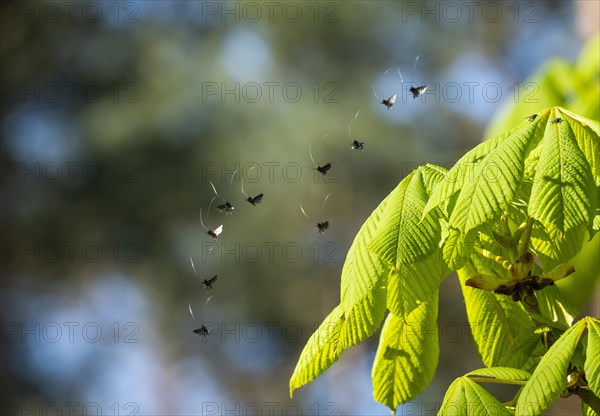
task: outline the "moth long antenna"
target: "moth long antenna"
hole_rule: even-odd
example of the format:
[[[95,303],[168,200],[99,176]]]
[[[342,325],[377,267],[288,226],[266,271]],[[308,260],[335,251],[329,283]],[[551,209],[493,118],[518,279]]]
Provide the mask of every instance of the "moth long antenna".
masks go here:
[[[209,220],[210,216],[210,211],[213,201],[214,203],[215,197],[213,197],[210,202],[209,205],[207,217],[207,221]]]
[[[193,313],[192,306],[191,308],[191,303],[192,302],[188,303],[189,311],[191,315],[194,320],[196,319]]]
[[[204,308],[204,314],[206,314],[206,310],[207,306],[210,301],[214,296],[213,294],[212,296],[208,297],[205,303]]]
[[[415,73],[417,63],[419,58],[420,58],[420,54],[416,57],[415,62],[413,66],[413,78]]]
[[[380,100],[382,100],[382,98],[376,93],[375,88],[374,82],[372,85],[373,92],[376,98]],[[386,76],[389,71],[389,70],[393,68],[391,67],[385,70],[383,75]]]
[[[350,138],[353,139],[355,139],[354,138],[351,132],[352,125],[356,120],[359,114],[362,109],[362,106],[357,112],[354,117],[349,124],[348,129],[348,133]]]
[[[202,218],[202,208],[200,208],[200,212],[199,217],[200,215],[200,221],[203,228],[208,231],[208,229],[204,224]]]
[[[399,66],[397,70],[401,80],[401,83],[404,84],[404,82]]]
[[[373,81],[372,88],[373,92],[375,96],[378,100],[381,100],[381,97],[379,97],[375,90],[375,85],[373,84],[375,84]]]
[[[244,195],[248,198],[249,197],[248,195],[244,190],[244,179],[242,176],[241,183],[241,190]]]
[[[209,181],[210,184],[212,188],[214,193],[215,193],[215,195],[221,199],[223,199],[218,193],[213,183],[211,182],[213,181]],[[210,207],[209,210],[210,212]]]
[[[305,217],[305,218],[309,219],[309,218],[301,204],[300,205],[300,209],[302,213]]]
[[[413,66],[413,79],[415,78],[416,70],[417,63],[420,57],[420,54],[416,57],[415,62]]]
[[[238,171],[238,169],[236,169],[233,173],[231,178],[230,180],[229,189],[230,191],[233,181],[233,180]]]
[[[248,198],[249,197],[247,193],[244,190],[244,178],[242,174],[241,179],[241,190],[244,195]],[[249,172],[255,169],[255,166],[253,166],[247,171]]]
[[[319,145],[319,154],[321,154],[321,149],[323,142],[327,136],[327,134],[325,134],[322,138]]]
[[[199,277],[201,277],[197,271],[194,264],[192,257],[190,257],[190,260],[192,268],[195,274]]]
[[[314,165],[318,165],[315,161],[312,154],[312,143],[309,143],[309,153],[311,160],[312,161]]]
[[[331,193],[327,195],[324,200],[322,206],[321,211],[323,211],[325,205],[328,199],[331,195]]]

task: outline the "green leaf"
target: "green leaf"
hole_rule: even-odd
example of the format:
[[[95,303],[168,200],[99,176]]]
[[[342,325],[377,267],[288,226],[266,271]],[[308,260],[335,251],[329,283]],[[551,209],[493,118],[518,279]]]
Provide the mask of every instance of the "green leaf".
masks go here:
[[[531,375],[529,372],[511,367],[493,367],[489,368],[484,368],[471,371],[465,375],[479,382],[486,382],[506,384],[516,384],[512,382],[516,382],[526,381],[530,379]]]
[[[474,171],[478,163],[483,159],[495,148],[515,131],[522,127],[522,124],[514,130],[494,137],[485,141],[467,153],[457,161],[455,165],[448,171],[444,177],[434,188],[430,199],[427,203],[423,212],[423,217],[427,215],[431,210],[444,204],[455,194],[459,192],[467,182],[471,181],[474,176]]]
[[[471,277],[468,273],[468,267],[458,271],[471,329],[476,346],[484,364],[488,367],[495,367],[504,366],[518,368],[524,368],[531,358],[532,353],[539,343],[539,338],[534,332],[534,324],[519,303],[513,302],[510,296],[498,295],[488,291],[472,288],[465,285],[466,280]]]
[[[530,379],[524,387],[517,403],[516,414],[524,416],[529,415],[539,415],[556,399],[565,388],[567,384],[567,371],[569,363],[576,349],[578,343],[586,327],[586,320],[582,320],[570,328],[554,343],[543,357],[533,373]]]
[[[484,290],[493,291],[503,285],[507,285],[512,282],[510,275],[501,277],[493,275],[480,273],[481,267],[476,267],[474,260],[482,258],[477,255],[472,255],[470,260],[463,268],[466,275],[471,276],[465,281],[465,285],[467,286]]]
[[[430,196],[438,183],[442,181],[448,173],[448,169],[432,164],[427,164],[420,167],[427,192]]]
[[[493,416],[500,416],[511,415],[508,409],[486,390],[482,387],[467,377],[460,377],[454,381],[448,390],[445,396],[440,410],[437,416],[482,416],[486,415]]]
[[[565,234],[550,224],[544,228],[540,223],[536,221],[533,226],[531,241],[531,247],[540,260],[544,270],[551,270],[561,265],[570,261],[581,249],[585,239],[586,229],[586,225],[582,224],[569,230]]]
[[[373,366],[372,375],[375,400],[384,404],[394,411],[398,405],[413,399],[421,393],[431,382],[438,364],[439,348],[438,332],[437,328],[438,298],[437,293],[427,302],[423,302],[405,318],[400,318],[390,313],[387,318],[382,331],[379,345]]]
[[[573,133],[578,146],[582,152],[585,158],[592,169],[592,172],[596,185],[600,185],[600,142],[599,138],[600,132],[600,124],[598,121],[579,116],[561,108],[561,112],[568,116],[566,120],[570,127]]]
[[[598,415],[594,410],[589,407],[583,402],[582,403],[582,415],[585,416],[598,416]]]
[[[588,318],[588,336],[586,354],[586,360],[584,366],[584,370],[589,388],[596,396],[600,397],[600,321],[596,318]]]
[[[429,196],[426,185],[426,169],[418,168],[402,180],[398,186],[391,194],[387,206],[382,215],[379,231],[368,248],[376,253],[386,262],[398,269],[404,264],[409,264],[422,259],[437,249],[440,238],[441,230],[437,217],[432,213],[421,218],[422,213]],[[434,172],[433,179],[441,177],[439,172]],[[430,183],[432,178],[427,178]]]
[[[547,317],[551,321],[560,323],[565,327],[569,327],[578,313],[569,300],[564,296],[562,294],[557,286],[553,285],[552,286],[548,286],[542,290],[536,292],[536,296],[539,308],[543,316]]]
[[[372,334],[380,324],[386,309],[386,280],[387,268],[377,256],[367,251],[366,248],[377,228],[380,216],[389,200],[388,196],[376,209],[362,226],[349,250],[342,270],[341,287],[341,303],[328,316],[307,343],[302,352],[290,381],[290,396],[297,389],[320,375],[335,362],[346,348],[357,344]]]
[[[423,302],[430,301],[438,292],[440,283],[449,272],[444,262],[440,260],[438,256],[434,254],[422,261],[410,265],[402,266],[400,270],[396,270],[392,269],[388,277],[387,300],[387,307],[396,317],[403,318],[409,315]]]
[[[568,264],[562,264],[557,266],[549,272],[545,273],[540,277],[549,278],[555,282],[560,280],[574,273],[574,267]]]
[[[342,350],[357,344],[371,335],[379,326],[383,318],[386,307],[386,299],[387,267],[378,256],[366,249],[380,226],[381,216],[390,200],[390,195],[379,205],[362,226],[349,250],[342,270],[341,281],[341,294],[340,307],[345,318],[345,323],[341,330],[341,343],[340,347]]]
[[[320,375],[338,359],[342,352],[338,347],[340,332],[344,320],[341,308],[338,306],[327,316],[316,331],[312,334],[304,348],[299,359],[290,381],[290,397],[293,397],[293,391],[311,381]]]
[[[455,270],[463,266],[466,262],[470,253],[473,249],[474,239],[474,233],[467,234],[466,236],[458,230],[454,228],[450,228],[450,229],[442,250],[443,259],[451,270]]]
[[[532,122],[527,122],[505,139],[477,164],[471,180],[465,182],[449,220],[449,226],[454,227],[465,233],[484,223],[497,217],[511,202],[523,177],[525,160],[529,152],[542,137],[543,131],[540,127],[547,115],[539,117]]]
[[[544,227],[553,226],[563,233],[581,224],[588,224],[593,218],[592,209],[595,205],[596,192],[595,183],[590,166],[578,145],[567,114],[561,113],[561,109],[553,108],[552,117],[560,117],[565,119],[561,122],[551,122],[547,123],[542,147],[529,201],[529,215],[542,223]]]
[[[506,285],[511,282],[509,280],[490,275],[475,274],[465,282],[466,286],[489,291],[493,291],[497,289],[501,286]]]

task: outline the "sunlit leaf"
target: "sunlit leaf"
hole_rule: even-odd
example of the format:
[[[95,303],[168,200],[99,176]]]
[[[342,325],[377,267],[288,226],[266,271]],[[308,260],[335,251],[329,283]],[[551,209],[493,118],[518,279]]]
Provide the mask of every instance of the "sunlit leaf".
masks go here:
[[[540,116],[531,122],[527,122],[500,143],[484,157],[474,170],[472,179],[464,183],[453,211],[449,220],[450,227],[454,227],[465,233],[482,224],[498,216],[508,205],[512,200],[523,177],[524,163],[529,151],[533,149],[542,138],[543,131],[540,127],[547,116]]]
[[[565,388],[567,384],[567,371],[569,363],[574,353],[578,343],[586,327],[586,320],[582,320],[570,328],[552,345],[548,351],[542,358],[529,380],[523,389],[519,398],[516,409],[516,413],[523,416],[532,415],[540,415],[560,394]]]
[[[596,318],[588,318],[588,333],[586,354],[586,358],[584,368],[585,373],[589,388],[598,397],[600,397],[600,320]]]
[[[432,213],[422,218],[423,209],[429,198],[425,178],[427,170],[419,168],[406,177],[390,195],[388,204],[382,215],[380,228],[369,248],[376,253],[386,262],[398,269],[404,264],[410,264],[420,260],[433,252],[438,246],[441,230],[437,217]],[[439,172],[435,172],[434,178],[441,179]],[[433,179],[428,179],[429,183]]]
[[[437,416],[506,416],[511,414],[502,403],[482,387],[468,377],[460,377],[453,382],[446,393],[440,410]]]
[[[292,397],[294,390],[308,383],[320,375],[336,361],[341,354],[338,347],[340,332],[344,320],[341,308],[338,306],[329,314],[309,339],[302,352],[290,381],[290,397]]]
[[[400,318],[390,313],[387,318],[382,331],[379,345],[373,366],[372,374],[375,400],[384,404],[394,411],[398,405],[413,399],[423,391],[430,383],[438,364],[439,346],[437,327],[438,300],[436,294],[427,302],[423,302],[406,317]]]
[[[596,192],[595,183],[590,165],[578,145],[573,131],[570,126],[572,122],[569,116],[558,109],[553,109],[551,117],[565,119],[561,122],[548,121],[544,135],[544,141],[539,160],[529,202],[529,215],[541,222],[544,227],[553,226],[559,231],[564,233],[577,226],[590,222],[593,217],[592,210],[595,206]]]
[[[470,277],[465,269],[460,269],[458,274],[462,284],[463,295],[465,299],[468,318],[471,325],[472,334],[479,353],[485,365],[489,367],[497,367],[504,366],[518,368],[524,368],[530,359],[532,352],[539,343],[539,336],[534,333],[534,325],[528,315],[518,303],[512,301],[511,296],[497,295],[492,292],[473,288],[464,285],[465,281]]]

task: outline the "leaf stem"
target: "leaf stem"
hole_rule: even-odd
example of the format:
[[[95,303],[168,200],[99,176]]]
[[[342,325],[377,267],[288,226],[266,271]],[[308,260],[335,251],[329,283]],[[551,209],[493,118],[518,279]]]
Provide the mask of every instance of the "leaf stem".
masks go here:
[[[484,257],[485,258],[492,260],[499,264],[508,271],[510,272],[511,270],[511,265],[509,261],[504,258],[500,256],[498,256],[488,250],[482,248],[474,245],[473,249],[476,253]]]
[[[521,246],[520,248],[518,257],[520,257],[527,253],[529,249],[529,246],[534,220],[532,217],[527,217],[527,218],[524,231],[521,242]]]
[[[593,393],[590,389],[586,388],[582,388],[577,386],[577,388],[572,393],[579,396],[584,403],[598,414],[600,414],[600,398]]]

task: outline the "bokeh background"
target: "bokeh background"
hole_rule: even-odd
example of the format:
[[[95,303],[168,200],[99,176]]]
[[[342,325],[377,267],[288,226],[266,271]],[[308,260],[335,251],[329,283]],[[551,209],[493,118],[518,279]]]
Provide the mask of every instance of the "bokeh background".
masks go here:
[[[339,277],[345,254],[362,222],[407,173],[425,162],[448,167],[484,138],[493,116],[560,104],[568,108],[573,94],[548,94],[549,84],[535,82],[550,62],[562,62],[561,68],[574,68],[586,43],[599,29],[597,1],[450,2],[386,1],[307,2],[135,1],[22,1],[0,3],[0,46],[2,186],[1,209],[2,414],[127,414],[150,415],[235,414],[386,415],[390,411],[373,400],[370,373],[379,334],[347,352],[327,373],[289,398],[288,382],[301,350],[313,330],[339,301]],[[439,369],[430,387],[417,400],[398,409],[399,414],[435,414],[451,381],[481,364],[470,338],[459,286],[453,275],[443,283],[440,309],[441,353]],[[565,288],[584,313],[598,315],[598,238],[588,244],[580,265],[583,296],[575,283]],[[230,217],[218,212],[210,182],[236,209]],[[553,406],[547,414],[578,414],[578,401],[570,398]],[[317,163],[334,162],[331,174],[325,182],[312,168],[310,144]],[[191,267],[190,257],[203,278],[219,275],[210,297]],[[255,208],[242,200],[241,179],[248,194],[265,193],[264,201]],[[201,207],[206,227],[225,226],[217,242],[208,237],[198,218]],[[414,100],[406,89],[422,82],[430,86],[426,94]],[[552,84],[559,90],[569,92],[569,78],[558,73]],[[598,97],[598,69],[590,69],[596,83],[581,89]],[[379,100],[398,93],[397,103],[388,111]],[[314,224],[327,218],[331,229],[319,236]],[[205,340],[192,332],[204,323],[211,333]],[[582,115],[599,119],[597,100]],[[350,148],[353,137],[365,142],[363,153]]]

